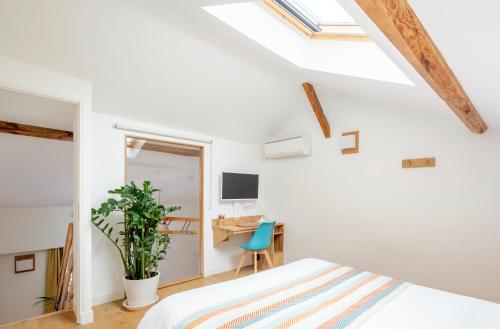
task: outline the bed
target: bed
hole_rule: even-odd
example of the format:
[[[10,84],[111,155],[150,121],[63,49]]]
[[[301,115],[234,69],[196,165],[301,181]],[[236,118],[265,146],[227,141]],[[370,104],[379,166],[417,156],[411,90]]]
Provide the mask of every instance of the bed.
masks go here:
[[[500,304],[454,294],[393,279],[388,277],[317,259],[304,259],[289,264],[242,278],[183,292],[167,297],[149,310],[139,324],[139,329],[216,328],[278,328],[387,329],[500,329]]]

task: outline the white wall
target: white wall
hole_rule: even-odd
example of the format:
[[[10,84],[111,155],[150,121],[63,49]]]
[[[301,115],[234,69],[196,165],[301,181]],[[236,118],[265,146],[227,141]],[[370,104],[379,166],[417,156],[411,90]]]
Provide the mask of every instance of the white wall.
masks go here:
[[[45,282],[47,258],[48,251],[44,250],[43,251],[19,253],[0,255],[0,289],[2,298],[0,298],[0,325],[32,317],[43,314],[44,310],[42,305],[33,305],[37,301],[36,297],[40,297],[45,295]],[[14,269],[14,256],[21,254],[26,254],[29,253],[35,253],[35,271],[15,274]]]
[[[232,216],[233,207],[232,203],[219,203],[219,176],[222,171],[260,173],[262,165],[261,150],[260,146],[214,138],[212,146],[206,145],[204,161],[205,178],[204,191],[205,200],[204,243],[204,271],[205,275],[232,269],[236,265],[240,250],[237,243],[243,241],[241,237],[225,243],[221,247],[213,248],[212,241],[211,219],[216,218],[219,213],[225,213]],[[111,189],[124,184],[125,178],[124,166],[125,160],[124,140],[126,132],[113,128],[114,123],[119,122],[142,126],[140,122],[133,122],[102,114],[93,113],[93,178],[92,187],[93,207],[97,207],[108,198],[107,191]],[[100,233],[94,229],[92,237],[93,241],[92,246],[92,294],[94,303],[100,303],[119,298],[123,295],[122,274],[122,266],[116,250]],[[244,209],[238,209],[237,215],[260,213],[260,208],[250,206]],[[176,132],[166,127],[150,126],[154,129],[161,129],[168,133],[187,135],[185,131]],[[128,133],[135,136],[144,136],[144,134]],[[212,184],[210,184],[210,176],[212,172]],[[212,148],[212,158],[210,157]]]
[[[64,247],[68,225],[73,219],[72,214],[73,210],[70,205],[65,207],[33,207],[11,208],[0,208],[0,255],[3,254]]]
[[[241,203],[235,202],[233,207],[233,203],[229,201],[220,201],[220,176],[222,172],[236,172],[262,175],[263,164],[262,145],[253,145],[218,139],[214,141],[213,149],[212,192],[209,196],[208,176],[209,162],[205,165],[206,175],[205,194],[206,198],[211,198],[212,207],[205,210],[205,228],[204,232],[205,256],[205,275],[211,275],[219,272],[226,271],[236,268],[237,263],[241,253],[239,244],[247,241],[250,237],[245,235],[231,237],[229,241],[225,242],[213,248],[213,238],[211,224],[211,220],[217,218],[218,214],[224,214],[228,217],[261,214],[263,209],[257,202]],[[261,196],[265,188],[261,179],[259,183],[259,197]],[[208,199],[205,207],[209,206],[210,199]]]
[[[332,128],[332,139],[325,140],[312,111],[308,108],[279,134],[284,137],[310,132],[313,137],[313,155],[309,157],[265,162],[264,172],[266,209],[269,215],[286,222],[286,261],[292,261],[304,257],[320,257],[432,287],[500,302],[500,258],[497,253],[500,248],[499,230],[500,197],[500,154],[498,150],[500,131],[491,129],[482,135],[471,134],[459,120],[442,120],[425,114],[391,109],[369,103],[357,102],[334,94],[330,96],[322,93],[320,88],[319,95]],[[360,130],[361,152],[355,155],[340,155],[339,134],[351,130]],[[436,156],[437,166],[431,169],[401,169],[401,159]]]
[[[0,134],[0,141],[1,158],[0,165],[0,178],[1,182],[0,197],[0,207],[8,207],[57,206],[71,205],[73,200],[73,143],[42,138],[31,137],[6,134]],[[0,106],[0,119],[4,116]]]

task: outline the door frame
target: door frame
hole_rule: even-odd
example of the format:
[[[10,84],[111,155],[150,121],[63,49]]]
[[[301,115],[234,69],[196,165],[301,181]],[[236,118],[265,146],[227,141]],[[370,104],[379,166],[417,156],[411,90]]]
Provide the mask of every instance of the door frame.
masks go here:
[[[92,263],[90,210],[91,206],[91,160],[92,128],[91,124],[92,106],[92,86],[90,82],[61,74],[42,68],[3,57],[0,57],[0,88],[6,89],[42,97],[58,100],[78,105],[74,115],[73,131],[74,135],[73,148],[73,222],[74,228],[73,251],[74,266],[73,273],[74,292],[73,309],[77,323],[84,324],[93,322],[92,300],[91,263]]]
[[[204,170],[205,146],[201,145],[176,141],[172,141],[172,139],[166,138],[145,136],[141,134],[135,135],[136,134],[124,134],[124,184],[127,184],[127,138],[141,139],[146,141],[167,143],[173,145],[184,146],[196,148],[200,150],[199,161],[199,234],[199,273],[164,283],[160,283],[159,288],[162,288],[189,281],[204,277],[204,208],[205,204],[204,191],[205,188],[204,183]]]

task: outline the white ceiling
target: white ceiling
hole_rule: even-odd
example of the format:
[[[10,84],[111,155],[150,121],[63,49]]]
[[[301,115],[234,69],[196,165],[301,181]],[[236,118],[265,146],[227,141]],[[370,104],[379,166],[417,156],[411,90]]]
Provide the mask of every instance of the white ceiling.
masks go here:
[[[0,133],[0,207],[58,206],[68,206],[72,204],[73,182],[72,184],[73,143],[65,141],[59,141],[33,137],[19,136]],[[0,89],[0,120],[72,131],[73,121],[73,115],[76,105],[36,96]]]
[[[407,110],[425,111],[448,117],[461,125],[459,121],[361,11],[352,0],[338,0],[408,77],[415,83],[414,87],[301,69],[262,47],[201,9],[206,5],[236,2],[228,0],[190,1],[156,0],[139,1],[127,0],[43,0],[34,2],[27,0],[1,0],[0,5],[0,55],[46,67],[92,81],[94,85],[94,110],[138,120],[242,141],[259,142],[272,136],[299,113],[308,108],[300,83],[307,80],[320,85],[323,91],[328,89]],[[439,1],[409,0],[412,5],[489,126],[500,127],[500,93],[493,91],[500,76],[500,66],[496,64],[500,49],[495,40],[495,32],[500,30],[500,3],[494,0],[472,1],[443,0]]]
[[[28,94],[13,91],[0,88],[0,120],[49,128],[72,131],[73,129],[73,116],[74,112],[78,107],[74,104]]]

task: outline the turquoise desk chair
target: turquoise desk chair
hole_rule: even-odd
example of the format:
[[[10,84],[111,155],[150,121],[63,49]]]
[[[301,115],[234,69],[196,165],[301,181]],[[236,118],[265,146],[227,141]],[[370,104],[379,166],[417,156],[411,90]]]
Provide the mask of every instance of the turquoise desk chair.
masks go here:
[[[269,267],[270,268],[274,267],[267,249],[270,246],[273,235],[274,227],[276,222],[264,222],[259,225],[249,242],[240,245],[241,248],[244,249],[242,254],[236,271],[234,276],[238,276],[246,255],[253,254],[254,272],[255,274],[257,271],[257,254],[263,254]]]

